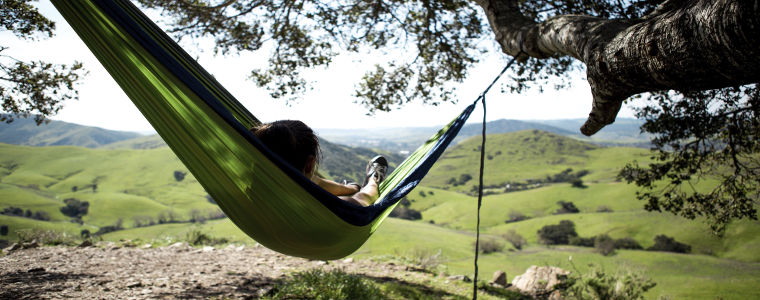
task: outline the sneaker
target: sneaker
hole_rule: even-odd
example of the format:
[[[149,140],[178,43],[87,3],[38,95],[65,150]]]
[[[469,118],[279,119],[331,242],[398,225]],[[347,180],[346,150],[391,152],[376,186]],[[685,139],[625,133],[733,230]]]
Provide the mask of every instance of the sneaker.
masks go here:
[[[366,176],[364,182],[362,186],[366,186],[370,178],[370,177],[374,177],[377,184],[379,184],[385,179],[388,168],[388,163],[386,159],[382,156],[376,156],[371,159],[368,163],[366,170]]]

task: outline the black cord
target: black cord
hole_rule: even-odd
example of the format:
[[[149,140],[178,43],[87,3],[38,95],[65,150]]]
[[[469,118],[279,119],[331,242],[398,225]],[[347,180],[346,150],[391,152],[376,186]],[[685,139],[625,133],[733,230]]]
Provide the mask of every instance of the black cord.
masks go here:
[[[480,160],[479,181],[477,207],[476,239],[475,248],[474,269],[473,288],[473,300],[477,300],[478,267],[480,225],[480,209],[482,204],[483,188],[483,179],[485,159],[486,129],[486,94],[494,85],[506,71],[516,60],[523,53],[522,49],[516,56],[515,55],[475,101],[476,102],[481,101],[483,108],[482,133],[482,139],[480,153]]]

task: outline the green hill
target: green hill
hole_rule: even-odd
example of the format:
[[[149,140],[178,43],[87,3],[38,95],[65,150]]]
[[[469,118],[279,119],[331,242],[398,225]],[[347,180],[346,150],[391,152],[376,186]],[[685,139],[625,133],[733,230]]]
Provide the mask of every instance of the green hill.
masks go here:
[[[507,271],[511,279],[529,266],[551,264],[570,269],[569,256],[583,272],[592,261],[612,271],[631,269],[644,271],[659,284],[647,298],[669,295],[676,298],[711,299],[718,297],[744,299],[758,296],[755,288],[760,282],[760,255],[754,250],[760,247],[760,221],[744,221],[731,223],[723,237],[714,236],[701,220],[691,221],[663,213],[646,212],[635,198],[635,187],[615,180],[616,171],[631,159],[647,162],[648,151],[636,148],[602,147],[546,132],[530,130],[489,136],[487,147],[486,184],[491,186],[483,200],[481,227],[485,238],[501,243],[503,250],[481,256],[481,275],[485,276],[498,269]],[[94,232],[117,223],[120,218],[125,229],[104,235],[106,240],[135,239],[161,244],[184,239],[188,232],[195,230],[245,243],[255,243],[226,219],[209,221],[204,224],[177,223],[136,228],[137,223],[171,213],[184,222],[194,214],[213,214],[217,208],[190,174],[181,179],[174,174],[188,172],[166,147],[139,150],[123,149],[87,149],[79,147],[32,147],[0,144],[0,210],[12,206],[35,212],[46,212],[49,222],[24,217],[0,215],[0,225],[9,225],[9,236],[0,238],[14,240],[17,229],[28,228],[52,229],[76,236],[83,230]],[[408,196],[409,207],[422,212],[422,219],[415,222],[390,218],[354,256],[361,258],[386,259],[422,259],[438,256],[444,270],[450,274],[471,274],[472,268],[476,197],[466,194],[476,180],[479,139],[474,138],[450,148],[418,188]],[[564,246],[546,247],[537,243],[537,231],[544,226],[557,223],[561,220],[572,220],[580,237],[608,234],[614,238],[630,237],[645,247],[652,245],[654,236],[664,234],[692,247],[692,255],[645,251],[621,250],[615,255],[607,257],[594,252],[592,248]],[[60,209],[70,197],[90,203],[82,225],[70,222]],[[349,147],[325,143],[324,171],[330,174],[327,157],[369,156],[370,152],[355,152]],[[511,230],[523,236],[529,244],[520,251],[512,248],[502,236]],[[559,201],[572,202],[581,212],[572,214],[556,214]],[[583,180],[576,188],[567,176]],[[513,222],[509,219],[519,214],[527,219]],[[473,177],[461,184],[463,173]],[[525,189],[507,189],[505,185],[521,186]],[[357,162],[364,168],[360,158],[349,158]]]
[[[38,126],[32,118],[17,118],[11,123],[0,123],[0,143],[35,146],[52,146],[67,145],[91,148],[96,148],[108,144],[120,141],[136,138],[142,135],[132,132],[115,131],[94,127],[85,126],[59,121],[54,121]]]

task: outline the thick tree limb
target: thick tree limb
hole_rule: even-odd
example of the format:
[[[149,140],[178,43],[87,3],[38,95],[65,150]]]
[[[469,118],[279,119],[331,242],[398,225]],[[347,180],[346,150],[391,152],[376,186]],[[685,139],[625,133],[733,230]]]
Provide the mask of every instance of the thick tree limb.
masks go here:
[[[518,0],[476,0],[486,13],[491,26],[504,53],[515,56],[522,51],[538,59],[554,56],[571,56],[586,64],[588,80],[592,90],[593,106],[587,121],[581,128],[582,134],[591,135],[613,122],[624,100],[629,97],[642,92],[664,90],[703,90],[760,82],[760,0],[671,0],[664,3],[653,13],[645,18],[632,20],[618,19],[606,19],[577,15],[555,16],[541,23],[522,15],[518,7]]]

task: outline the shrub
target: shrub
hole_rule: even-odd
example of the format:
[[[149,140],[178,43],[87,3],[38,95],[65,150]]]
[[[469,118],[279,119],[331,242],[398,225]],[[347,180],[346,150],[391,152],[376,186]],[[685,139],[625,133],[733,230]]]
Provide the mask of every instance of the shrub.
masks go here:
[[[2,213],[1,211],[0,214],[2,214],[12,216],[18,216],[23,217],[24,215],[24,213],[23,209],[11,206],[3,209]]]
[[[511,229],[502,236],[517,250],[522,250],[522,247],[526,245],[527,243],[526,239],[515,231],[516,230]]]
[[[215,200],[214,200],[212,196],[207,194],[205,197],[208,202],[212,204],[217,204]]]
[[[176,181],[180,182],[184,179],[187,174],[188,173],[180,171],[176,170],[178,171],[174,171],[174,177]]]
[[[419,195],[422,197],[426,197],[427,194],[423,191],[419,191]]]
[[[588,237],[588,238],[576,236],[574,237],[569,238],[569,244],[574,246],[585,247],[594,247],[595,243],[595,237]]]
[[[194,223],[205,223],[206,219],[206,217],[202,215],[200,211],[197,209],[193,209],[192,211],[191,209],[190,215],[189,222]]]
[[[644,248],[637,242],[637,241],[632,238],[628,237],[624,238],[623,238],[615,240],[615,248],[618,249],[626,249],[639,250]]]
[[[221,219],[226,218],[226,216],[222,210],[217,208],[217,209],[210,211],[208,215],[208,219],[211,220]]]
[[[92,235],[98,236],[112,232],[122,230],[123,228],[123,221],[120,217],[114,224],[115,225],[104,226],[99,228],[99,230],[95,233]]]
[[[206,245],[212,245],[224,244],[228,242],[228,240],[224,238],[215,238],[212,236],[204,233],[199,230],[193,230],[189,231],[186,235],[187,242],[191,245],[197,246]]]
[[[605,234],[596,236],[594,240],[594,247],[597,252],[605,256],[609,256],[615,253],[615,240]]]
[[[415,266],[421,269],[429,272],[433,272],[437,270],[446,260],[442,254],[441,249],[434,250],[427,248],[415,247],[408,251],[402,255],[396,254],[406,259],[410,263]]]
[[[9,231],[9,229],[8,225],[4,225],[0,226],[0,235],[4,236],[8,235]]]
[[[91,234],[90,230],[84,229],[80,231],[80,237],[84,239],[86,239],[90,238]]]
[[[294,274],[287,280],[279,284],[271,292],[269,299],[313,299],[317,300],[326,299],[387,299],[383,292],[370,281],[362,278],[356,275],[348,274],[341,270],[336,270],[326,271],[318,269],[314,269],[306,271],[300,272]]]
[[[162,212],[157,216],[157,220],[159,224],[173,223],[177,223],[178,221],[178,216],[174,211],[170,210]]]
[[[64,215],[74,218],[79,219],[88,213],[89,203],[86,201],[81,201],[75,198],[68,198],[63,200],[66,206],[61,207],[60,210]]]
[[[656,286],[654,282],[639,273],[635,273],[627,270],[616,274],[608,273],[596,266],[592,265],[592,269],[586,274],[581,273],[573,264],[575,270],[561,288],[562,295],[572,299],[598,299],[621,300],[635,300],[644,299],[644,295],[647,291]]]
[[[142,215],[138,215],[133,217],[133,221],[134,227],[142,227],[155,225],[156,223],[153,217],[149,216]]]
[[[586,188],[587,186],[583,183],[582,179],[578,178],[574,178],[569,180],[569,183],[570,181],[572,187],[577,188]]]
[[[514,211],[514,210],[509,213],[509,219],[504,222],[507,223],[518,222],[520,221],[529,219],[529,217],[518,211]]]
[[[479,252],[483,254],[495,253],[496,252],[501,252],[503,248],[503,244],[499,243],[497,240],[493,239],[481,239],[480,241],[479,248]]]
[[[581,211],[572,203],[573,202],[559,200],[557,203],[561,207],[554,213],[557,214],[578,213]]]
[[[399,218],[403,219],[412,220],[418,220],[422,218],[421,214],[419,211],[409,208],[405,206],[398,206],[388,215],[391,217]]]
[[[646,250],[653,251],[660,251],[680,253],[689,253],[691,250],[691,246],[678,242],[674,238],[664,235],[659,235],[654,238],[655,244]]]
[[[569,238],[578,236],[575,230],[573,222],[568,220],[562,220],[559,224],[555,225],[547,225],[538,230],[539,242],[546,245],[569,244]]]
[[[77,244],[73,236],[68,235],[65,233],[58,232],[53,230],[44,230],[36,228],[34,229],[24,229],[16,231],[19,240],[18,243],[27,243],[35,241],[40,244],[45,245],[67,245],[69,246]]]
[[[596,211],[597,212],[604,213],[613,212],[613,211],[610,207],[603,205],[600,206],[599,205]]]

